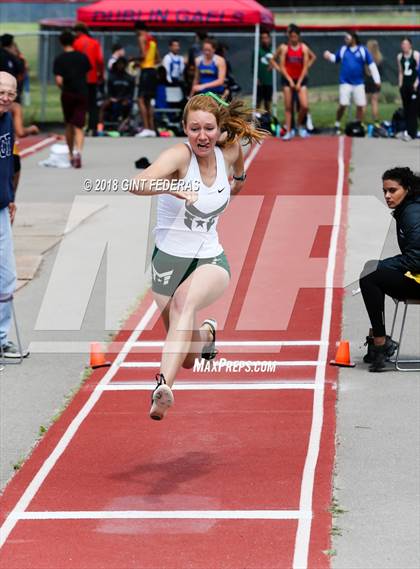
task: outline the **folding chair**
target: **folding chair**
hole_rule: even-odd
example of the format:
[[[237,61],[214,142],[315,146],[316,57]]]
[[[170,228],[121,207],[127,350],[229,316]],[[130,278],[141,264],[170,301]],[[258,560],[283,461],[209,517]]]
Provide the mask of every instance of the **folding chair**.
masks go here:
[[[420,299],[408,299],[402,300],[394,299],[395,307],[390,336],[393,337],[394,327],[395,329],[397,315],[400,302],[404,303],[404,309],[401,324],[400,332],[398,341],[399,343],[396,354],[395,359],[391,361],[395,364],[395,368],[399,371],[420,371],[420,367],[414,367],[406,364],[420,364],[420,359],[404,359],[400,358],[400,354],[405,325],[408,306],[412,305],[416,305],[420,306]],[[404,367],[401,366],[402,363]]]

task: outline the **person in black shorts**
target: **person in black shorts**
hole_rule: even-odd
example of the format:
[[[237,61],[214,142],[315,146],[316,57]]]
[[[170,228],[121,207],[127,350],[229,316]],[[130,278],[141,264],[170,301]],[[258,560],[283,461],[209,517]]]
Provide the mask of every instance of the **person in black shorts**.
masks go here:
[[[141,137],[156,137],[154,121],[154,112],[150,101],[156,97],[157,81],[156,65],[160,62],[160,57],[156,40],[148,31],[147,26],[144,22],[140,21],[135,23],[135,27],[140,55],[140,66],[141,72],[139,86],[139,97],[138,102],[143,125],[143,130],[137,135]]]
[[[258,69],[257,92],[257,108],[259,108],[263,102],[265,111],[271,113],[271,109],[273,92],[273,68],[271,64],[271,60],[273,57],[271,37],[269,31],[261,31],[260,44],[258,56]]]
[[[381,86],[375,83],[370,72],[365,70],[365,90],[369,103],[370,101],[372,118],[374,123],[378,123],[379,119],[379,98]],[[382,75],[383,71],[382,65],[383,57],[379,47],[379,44],[377,40],[367,40],[366,46],[372,57],[378,69],[380,75]]]
[[[88,57],[84,54],[74,50],[73,46],[74,36],[70,31],[63,31],[60,36],[60,42],[63,48],[63,52],[54,60],[53,69],[57,86],[61,89],[61,103],[64,117],[66,141],[69,149],[70,161],[73,167],[77,168],[81,168],[81,154],[84,142],[84,134],[83,129],[85,124],[86,114],[88,106],[88,87],[86,75],[91,67]]]
[[[420,55],[418,51],[413,49],[411,39],[407,37],[401,41],[401,52],[397,55],[398,71],[398,81],[402,103],[403,103],[404,115],[406,126],[406,131],[402,135],[403,140],[408,141],[417,137],[417,130],[418,94],[419,80],[418,71],[420,63]]]
[[[384,197],[389,208],[393,210],[393,214],[397,225],[397,236],[401,254],[379,261],[368,261],[363,270],[360,280],[360,288],[372,327],[367,339],[368,351],[364,358],[365,363],[370,363],[369,372],[379,372],[384,370],[386,366],[386,360],[394,353],[398,346],[385,332],[384,300],[386,295],[396,299],[420,299],[420,177],[416,175],[407,167],[397,167],[385,171],[382,177]]]

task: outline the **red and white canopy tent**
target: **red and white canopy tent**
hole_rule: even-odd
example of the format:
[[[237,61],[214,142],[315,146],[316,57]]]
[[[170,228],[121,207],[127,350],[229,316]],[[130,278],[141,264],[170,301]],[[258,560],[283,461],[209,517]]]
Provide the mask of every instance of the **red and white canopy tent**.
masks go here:
[[[255,109],[256,101],[258,57],[260,26],[274,27],[274,18],[271,12],[254,0],[206,0],[206,2],[197,2],[197,0],[102,0],[93,4],[79,8],[77,12],[77,19],[92,28],[133,28],[136,21],[144,21],[152,28],[183,28],[187,27],[200,28],[250,28],[255,29],[253,93],[252,104]]]

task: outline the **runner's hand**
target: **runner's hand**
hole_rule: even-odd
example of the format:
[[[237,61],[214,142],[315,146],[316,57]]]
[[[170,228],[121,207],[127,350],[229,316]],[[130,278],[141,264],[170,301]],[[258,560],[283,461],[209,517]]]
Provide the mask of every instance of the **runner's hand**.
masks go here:
[[[198,199],[198,193],[197,191],[187,190],[181,190],[174,193],[172,194],[174,195],[180,199],[182,199],[186,201],[188,205],[191,205],[195,203]]]
[[[231,195],[233,196],[239,193],[241,190],[244,184],[244,181],[233,180],[232,184],[231,185]]]

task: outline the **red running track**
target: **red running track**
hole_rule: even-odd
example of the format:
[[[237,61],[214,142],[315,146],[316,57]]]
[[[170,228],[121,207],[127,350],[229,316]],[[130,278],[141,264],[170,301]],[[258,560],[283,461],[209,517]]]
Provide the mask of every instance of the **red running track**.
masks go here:
[[[221,238],[232,267],[232,287],[211,311],[220,323],[221,358],[228,360],[277,361],[276,370],[269,373],[221,370],[211,373],[189,371],[180,373],[174,406],[163,423],[154,423],[148,417],[151,383],[158,366],[160,345],[149,343],[163,340],[163,329],[149,294],[116,339],[126,345],[117,356],[111,345],[112,368],[95,371],[60,419],[50,430],[1,497],[1,540],[0,566],[5,569],[241,569],[328,568],[331,519],[329,512],[334,452],[336,370],[325,365],[334,352],[341,324],[341,289],[344,212],[341,205],[350,153],[342,138],[318,138],[284,144],[277,140],[266,141],[251,164],[245,193],[235,198],[220,223]]]

